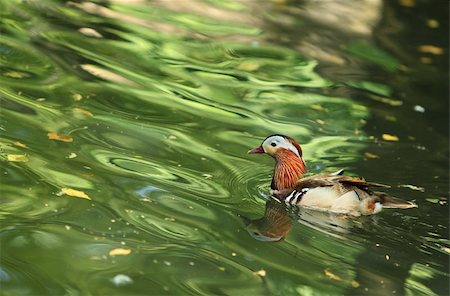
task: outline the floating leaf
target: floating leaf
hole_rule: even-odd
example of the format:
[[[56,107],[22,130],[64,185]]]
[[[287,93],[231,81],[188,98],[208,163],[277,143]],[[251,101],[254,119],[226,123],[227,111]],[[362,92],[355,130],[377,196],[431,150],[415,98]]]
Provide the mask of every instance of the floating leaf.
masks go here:
[[[310,107],[315,110],[320,111],[326,111],[326,109],[320,105],[316,104],[312,104]]]
[[[95,76],[109,81],[127,85],[132,86],[136,86],[138,85],[134,82],[120,75],[95,65],[88,64],[84,64],[80,67],[84,70]]]
[[[266,270],[262,269],[261,270],[254,272],[254,274],[262,277],[265,277],[267,274]]]
[[[251,72],[259,69],[261,65],[260,64],[255,62],[247,61],[248,62],[243,62],[237,66],[237,69],[240,70]]]
[[[399,0],[399,3],[401,6],[408,7],[410,8],[415,6],[415,0]]]
[[[437,204],[439,201],[439,199],[437,198],[426,198],[425,200],[432,203]]]
[[[403,101],[389,98],[375,95],[371,94],[370,93],[369,98],[370,98],[378,102],[379,102],[391,105],[392,106],[399,106],[403,105]]]
[[[115,249],[114,249],[109,252],[109,256],[125,255],[129,255],[131,253],[131,249],[117,248]]]
[[[77,156],[77,154],[72,152],[73,153],[69,153],[71,154],[67,157],[70,159],[76,158]]]
[[[316,119],[316,122],[321,125],[324,125],[325,123],[326,122],[320,119]]]
[[[28,155],[20,154],[8,154],[7,156],[7,160],[13,162],[27,162],[29,160],[27,156]]]
[[[443,48],[438,47],[433,45],[422,45],[418,47],[418,50],[423,53],[427,53],[435,55],[442,55],[444,52]]]
[[[325,271],[324,269],[324,274],[330,278],[330,279],[338,281],[342,281],[342,278],[334,274],[327,269]]]
[[[388,134],[383,134],[382,137],[383,140],[388,141],[399,141],[399,138],[397,136]]]
[[[427,26],[430,28],[434,29],[439,28],[440,24],[438,23],[440,22],[434,19],[428,19],[427,22]]]
[[[369,152],[365,152],[364,155],[368,158],[374,159],[375,158],[379,158],[379,156],[375,154]]]
[[[62,188],[60,193],[56,194],[58,195],[62,195],[65,194],[70,196],[72,197],[76,197],[91,200],[91,199],[87,194],[82,191],[77,190],[68,188]]]
[[[419,105],[415,105],[414,107],[414,111],[421,113],[424,113],[425,112],[425,108]]]
[[[17,141],[13,143],[15,144],[14,145],[18,147],[25,148],[26,148],[28,147],[24,144],[18,141]]]
[[[396,122],[397,120],[397,118],[395,116],[391,115],[387,115],[386,114],[385,119],[392,122]]]
[[[20,79],[22,78],[29,77],[29,74],[21,72],[15,71],[10,71],[3,74],[3,75],[8,77]]]
[[[133,280],[127,275],[121,274],[119,274],[115,276],[111,279],[111,281],[114,285],[118,287],[128,285],[133,283]]]
[[[203,176],[201,177],[203,177],[208,180],[213,178],[213,175],[205,173],[201,175]]]
[[[83,27],[78,30],[79,32],[89,37],[101,38],[103,37],[100,33],[95,30],[91,28]]]
[[[78,113],[80,113],[87,116],[93,116],[93,114],[91,112],[81,108],[75,108],[72,110]]]
[[[448,247],[444,247],[440,248],[443,249],[441,250],[448,254],[450,254],[450,248]]]
[[[82,95],[77,93],[72,96],[72,97],[75,101],[79,101],[83,99]]]
[[[360,284],[358,281],[354,280],[353,281],[352,279],[351,284],[353,288],[357,288],[361,285]]]
[[[412,190],[423,192],[426,190],[422,187],[419,187],[414,185],[408,184],[401,184],[403,185],[398,185],[398,187],[408,188]]]
[[[47,135],[49,139],[62,141],[65,142],[72,142],[73,140],[72,136],[63,134],[59,134],[55,132],[49,132]]]

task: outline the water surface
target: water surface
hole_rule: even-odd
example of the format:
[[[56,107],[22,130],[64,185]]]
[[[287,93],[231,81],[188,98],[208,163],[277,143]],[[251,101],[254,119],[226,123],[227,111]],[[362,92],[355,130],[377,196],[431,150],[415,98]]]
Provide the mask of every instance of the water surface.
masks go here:
[[[1,254],[0,277],[2,294],[9,295],[217,295],[320,295],[324,294],[373,295],[445,295],[449,293],[448,176],[448,4],[442,2],[386,1],[335,2],[327,6],[315,1],[230,2],[216,1],[5,1],[0,1],[1,21],[0,55],[1,59]],[[419,208],[405,211],[384,211],[377,216],[348,219],[286,208],[267,199],[273,161],[268,157],[245,154],[271,133],[286,133],[301,142],[310,173],[346,168],[349,174],[392,185],[391,194],[417,202]]]

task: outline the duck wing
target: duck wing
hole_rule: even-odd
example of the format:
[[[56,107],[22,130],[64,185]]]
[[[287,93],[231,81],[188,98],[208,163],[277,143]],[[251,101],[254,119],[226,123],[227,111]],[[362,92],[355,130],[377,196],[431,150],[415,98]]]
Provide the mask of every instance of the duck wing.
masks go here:
[[[348,176],[336,174],[320,174],[300,179],[297,183],[294,188],[277,192],[276,197],[288,203],[320,210],[347,213],[355,215],[376,213],[380,210],[382,206],[389,208],[409,208],[417,206],[413,203],[392,197],[382,192],[372,192],[369,188],[390,188],[390,186],[378,183],[368,182],[362,178]]]
[[[372,182],[368,182],[363,178],[353,177],[340,174],[332,173],[334,174],[321,174],[308,177],[300,179],[296,184],[295,189],[322,187],[333,186],[337,184],[341,184],[343,186],[354,186],[361,189],[367,189],[370,187],[386,188],[390,188],[390,186],[384,184]]]

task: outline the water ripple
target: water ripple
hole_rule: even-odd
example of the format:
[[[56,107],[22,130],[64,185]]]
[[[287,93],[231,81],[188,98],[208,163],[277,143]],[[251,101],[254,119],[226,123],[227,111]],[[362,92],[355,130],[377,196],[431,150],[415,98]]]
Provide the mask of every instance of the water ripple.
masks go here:
[[[144,294],[150,291],[154,294],[355,294],[367,287],[375,294],[391,293],[380,287],[378,278],[399,291],[436,292],[445,291],[431,286],[448,278],[445,263],[449,242],[445,235],[446,204],[420,205],[420,210],[406,214],[383,213],[373,220],[358,219],[358,226],[338,236],[312,228],[310,224],[293,223],[290,235],[284,240],[273,244],[257,241],[248,234],[241,217],[262,218],[274,163],[268,156],[247,155],[246,151],[260,144],[264,137],[272,133],[287,133],[301,142],[310,172],[331,171],[344,167],[353,170],[368,146],[375,149],[382,145],[379,159],[362,163],[367,172],[381,175],[394,183],[413,176],[386,168],[382,156],[401,148],[397,164],[408,164],[411,172],[431,155],[409,152],[415,133],[410,127],[414,123],[394,118],[401,110],[384,102],[402,102],[403,85],[416,71],[402,69],[400,83],[386,87],[391,77],[363,59],[387,66],[399,62],[370,43],[369,36],[360,36],[362,43],[340,30],[338,34],[327,34],[327,24],[316,25],[302,15],[313,1],[293,5],[272,3],[211,1],[132,1],[62,2],[46,0],[2,1],[1,78],[1,188],[2,254],[0,280],[6,294]],[[436,163],[446,160],[444,148],[429,164],[426,194],[443,202],[445,179],[447,168]],[[382,133],[390,129],[399,135],[399,143],[379,143],[365,132]],[[93,200],[55,195],[63,187],[85,191]],[[318,58],[328,54],[328,61],[339,61],[335,66],[300,55],[306,45]],[[74,140],[70,143],[48,139],[48,131],[70,135]],[[127,285],[117,286],[110,280],[121,274],[131,279]],[[108,252],[118,248],[130,249],[129,255],[110,256]],[[426,113],[412,118],[421,126],[427,126],[423,120],[432,108],[426,107]],[[9,161],[9,154],[25,156],[23,162]],[[394,97],[370,100],[370,92]],[[382,120],[366,124],[379,110]],[[446,138],[427,129],[433,140]],[[337,274],[341,280],[326,279],[331,274]],[[423,195],[412,193],[411,197],[421,200]],[[438,64],[438,57],[434,57],[430,68]],[[351,54],[340,49],[351,45]],[[321,74],[335,75],[332,81]],[[408,106],[405,95],[403,108]]]
[[[218,199],[226,199],[229,195],[228,191],[218,184],[208,180],[204,177],[203,179],[199,178],[199,174],[175,165],[137,158],[133,158],[103,150],[91,150],[92,156],[98,161],[113,171],[120,172],[127,175],[131,174],[140,176],[151,182],[169,190],[176,192],[180,191],[201,196],[213,196]]]

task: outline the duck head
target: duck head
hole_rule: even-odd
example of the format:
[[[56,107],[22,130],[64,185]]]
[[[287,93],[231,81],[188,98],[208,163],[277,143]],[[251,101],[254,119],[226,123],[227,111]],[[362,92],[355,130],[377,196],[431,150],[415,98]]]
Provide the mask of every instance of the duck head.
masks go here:
[[[296,183],[306,171],[306,166],[304,161],[302,158],[302,150],[300,145],[293,138],[283,135],[276,134],[268,137],[263,141],[261,145],[249,151],[250,154],[259,154],[264,153],[273,157],[276,161],[271,187],[274,190],[283,190],[293,188]]]

